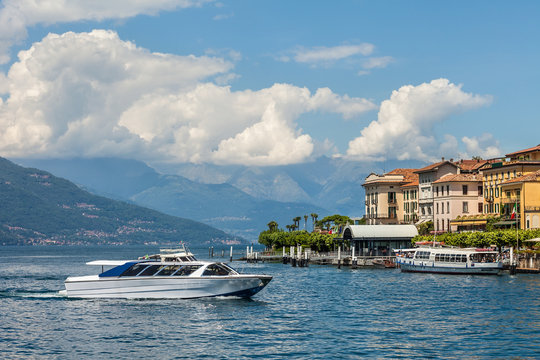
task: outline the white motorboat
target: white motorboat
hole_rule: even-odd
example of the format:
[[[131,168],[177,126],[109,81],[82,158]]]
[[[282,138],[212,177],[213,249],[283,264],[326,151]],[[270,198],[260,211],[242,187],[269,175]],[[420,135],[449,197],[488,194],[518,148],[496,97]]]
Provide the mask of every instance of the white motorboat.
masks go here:
[[[241,297],[251,297],[260,291],[272,280],[272,276],[266,275],[241,274],[225,263],[217,262],[198,261],[193,258],[189,258],[184,261],[171,260],[169,256],[154,258],[146,256],[140,259],[121,261],[100,260],[87,263],[87,265],[102,266],[102,272],[98,275],[68,277],[65,281],[65,289],[60,293],[68,297],[79,298],[176,298],[183,299],[226,296]]]
[[[419,248],[396,250],[396,265],[400,267],[402,272],[421,272],[434,273],[457,274],[474,274],[497,275],[502,269],[503,265],[498,252],[487,249],[467,248],[433,247],[419,247]]]

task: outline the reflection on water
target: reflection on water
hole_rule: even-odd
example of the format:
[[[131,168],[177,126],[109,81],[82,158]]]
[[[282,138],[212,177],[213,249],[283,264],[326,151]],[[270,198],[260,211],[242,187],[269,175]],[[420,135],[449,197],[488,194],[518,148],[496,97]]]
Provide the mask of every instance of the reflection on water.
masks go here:
[[[540,350],[536,340],[540,332],[540,276],[530,275],[481,277],[401,273],[395,269],[355,270],[326,267],[293,268],[282,264],[233,264],[247,272],[267,273],[274,276],[274,280],[251,300],[222,298],[189,300],[131,300],[113,299],[87,300],[67,299],[58,294],[67,275],[92,274],[97,269],[83,265],[89,260],[133,258],[157,250],[145,247],[86,247],[10,248],[0,248],[0,309],[2,328],[0,335],[0,350],[6,357],[115,358],[149,357],[180,358],[279,358],[288,357],[321,359],[374,357],[379,358],[535,358]],[[195,254],[204,257],[206,248]]]

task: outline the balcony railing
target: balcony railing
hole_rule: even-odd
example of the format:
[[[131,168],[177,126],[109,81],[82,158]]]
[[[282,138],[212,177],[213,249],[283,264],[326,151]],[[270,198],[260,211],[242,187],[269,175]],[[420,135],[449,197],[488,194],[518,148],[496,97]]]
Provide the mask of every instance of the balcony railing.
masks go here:
[[[380,213],[376,214],[370,214],[366,216],[369,219],[395,219],[397,218],[397,214],[393,213],[387,214],[389,213]]]
[[[502,199],[502,203],[505,204],[510,204],[520,203],[520,198],[518,197],[508,197],[510,198],[506,198]]]

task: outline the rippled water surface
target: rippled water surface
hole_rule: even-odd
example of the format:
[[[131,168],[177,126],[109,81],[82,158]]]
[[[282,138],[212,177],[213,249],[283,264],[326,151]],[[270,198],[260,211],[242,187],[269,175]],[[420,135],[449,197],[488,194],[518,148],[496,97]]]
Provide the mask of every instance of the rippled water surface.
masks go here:
[[[273,263],[257,264],[233,263],[234,267],[245,272],[270,274],[275,278],[266,288],[252,299],[144,300],[75,300],[58,296],[66,276],[92,274],[97,268],[85,266],[85,262],[98,259],[127,259],[158,251],[149,247],[0,247],[0,353],[2,358],[145,358],[308,358],[312,359],[401,358],[477,358],[540,358],[540,275],[460,276],[401,273],[393,269],[353,270],[322,266],[299,268]],[[206,250],[194,251],[203,259]]]

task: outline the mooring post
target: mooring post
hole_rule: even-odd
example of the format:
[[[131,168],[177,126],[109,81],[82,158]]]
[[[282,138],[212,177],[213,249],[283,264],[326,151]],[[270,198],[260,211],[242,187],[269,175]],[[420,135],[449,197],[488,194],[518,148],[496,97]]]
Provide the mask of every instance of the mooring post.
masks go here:
[[[338,246],[338,269],[342,268],[341,267],[341,248],[342,247]]]
[[[233,246],[231,246],[230,249],[230,262],[234,261],[233,260]]]
[[[294,246],[292,246],[290,247],[291,263],[292,267],[296,267],[296,265],[295,250]]]

